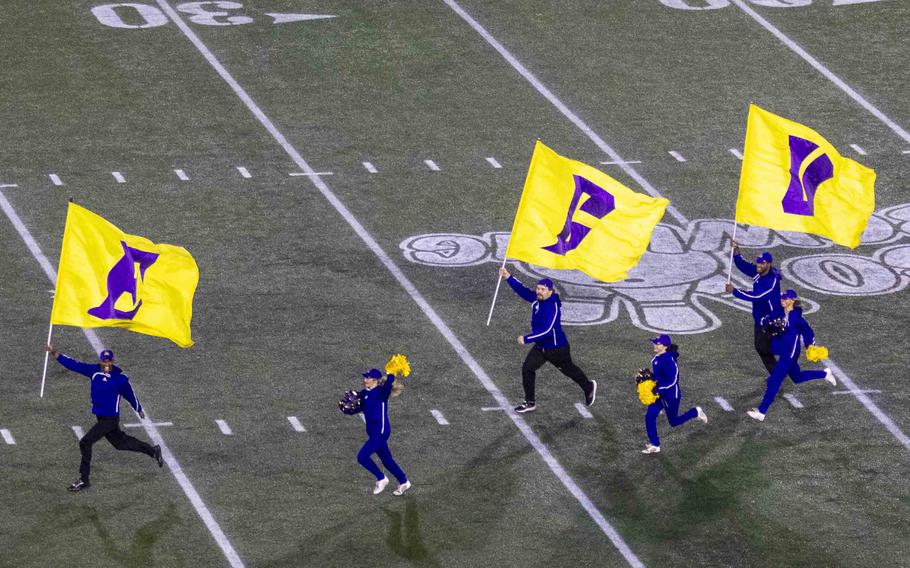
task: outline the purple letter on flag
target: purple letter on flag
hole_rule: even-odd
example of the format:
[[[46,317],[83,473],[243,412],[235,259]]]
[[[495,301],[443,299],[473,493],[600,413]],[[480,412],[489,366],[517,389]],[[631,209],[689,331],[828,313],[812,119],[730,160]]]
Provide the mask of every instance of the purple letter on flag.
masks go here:
[[[600,220],[615,209],[614,197],[608,192],[587,179],[577,175],[573,175],[575,186],[575,192],[570,205],[563,230],[557,236],[557,242],[543,249],[559,255],[564,255],[578,247],[586,235],[590,232],[591,228],[576,222],[572,220],[582,194],[586,194],[590,197],[579,209]]]
[[[146,252],[129,247],[126,243],[121,241],[124,251],[124,255],[114,266],[110,271],[107,278],[108,295],[99,306],[88,310],[89,314],[101,319],[124,319],[131,320],[141,307],[142,301],[137,301],[137,279],[134,265],[139,264],[139,278],[144,278],[145,270],[156,261],[159,255],[155,253]],[[131,293],[135,308],[129,311],[122,311],[115,308],[115,303],[123,293]]]
[[[825,181],[833,177],[833,165],[830,159],[826,154],[822,154],[812,161],[800,179],[799,171],[803,161],[819,147],[814,142],[790,135],[789,141],[791,156],[791,180],[787,191],[782,201],[783,210],[787,213],[806,216],[814,216],[814,199],[818,186]]]

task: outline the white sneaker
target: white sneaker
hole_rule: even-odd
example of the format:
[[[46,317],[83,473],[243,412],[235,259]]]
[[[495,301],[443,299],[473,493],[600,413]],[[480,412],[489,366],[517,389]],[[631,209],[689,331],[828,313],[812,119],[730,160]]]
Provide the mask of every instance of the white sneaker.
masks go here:
[[[399,485],[398,488],[393,491],[393,495],[400,496],[405,492],[411,487],[411,485],[410,481],[406,481],[405,483]]]
[[[373,491],[374,495],[381,493],[389,483],[389,479],[385,476],[383,479],[376,481]]]
[[[824,371],[825,371],[825,375],[824,380],[831,384],[832,386],[836,386],[837,385],[837,381],[833,374],[829,368],[825,368]]]
[[[697,406],[696,408],[697,414],[697,418],[702,421],[706,424],[708,423],[708,419],[707,416],[701,407]]]
[[[659,453],[661,450],[659,446],[655,446],[651,444],[648,444],[644,450],[643,449],[641,453],[646,454]]]
[[[747,415],[756,420],[760,422],[765,419],[765,414],[760,412],[758,409],[753,409],[748,411],[747,410]]]

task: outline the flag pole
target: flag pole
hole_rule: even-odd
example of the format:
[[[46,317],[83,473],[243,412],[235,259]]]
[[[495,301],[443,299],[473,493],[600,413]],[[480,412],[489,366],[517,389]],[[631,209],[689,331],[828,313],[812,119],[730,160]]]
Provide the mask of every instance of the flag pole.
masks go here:
[[[497,282],[492,303],[491,305],[486,324],[488,327],[490,324],[492,315],[498,294],[499,289],[502,281],[502,276],[498,274]],[[505,268],[507,258],[506,260],[505,255],[501,267],[501,268]]]
[[[731,243],[730,258],[728,269],[727,282],[728,284],[731,283],[732,272],[733,262],[733,250],[734,248]],[[735,241],[736,239],[737,223],[734,217],[734,227],[731,241]]]
[[[49,355],[49,353],[46,349],[45,354],[44,367],[41,384],[40,391],[40,398],[43,398],[47,368]],[[51,338],[53,326],[52,322],[49,326],[48,337],[47,336],[46,346],[50,345]]]

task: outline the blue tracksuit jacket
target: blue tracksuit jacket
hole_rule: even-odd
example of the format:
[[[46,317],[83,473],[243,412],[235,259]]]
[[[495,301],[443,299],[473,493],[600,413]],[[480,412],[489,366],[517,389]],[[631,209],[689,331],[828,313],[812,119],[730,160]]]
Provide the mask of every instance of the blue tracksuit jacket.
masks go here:
[[[102,373],[100,364],[93,364],[81,362],[63,355],[58,355],[57,361],[66,368],[89,378],[91,382],[91,391],[92,411],[93,415],[108,417],[119,416],[119,405],[121,397],[125,398],[137,413],[142,412],[142,407],[131,386],[127,375],[123,374],[119,367],[114,365],[110,374]]]
[[[546,300],[538,301],[535,291],[527,288],[513,276],[509,276],[508,282],[511,288],[523,299],[532,304],[531,333],[524,336],[525,344],[534,343],[537,347],[548,349],[562,347],[568,344],[567,338],[561,326],[561,302],[558,294],[554,293]]]
[[[362,411],[364,415],[366,426],[366,431],[369,437],[379,437],[388,438],[391,432],[388,414],[388,401],[393,383],[395,379],[395,375],[388,375],[385,383],[372,389],[364,389],[357,393],[362,402]]]
[[[734,255],[734,261],[738,269],[743,273],[753,278],[753,292],[745,292],[734,288],[733,294],[735,297],[752,303],[752,314],[756,328],[760,330],[762,318],[769,315],[771,319],[783,317],[783,310],[780,301],[781,292],[780,279],[780,274],[773,266],[766,275],[759,277],[755,264],[746,260],[740,255]]]
[[[652,368],[654,377],[657,383],[656,391],[662,400],[667,399],[679,400],[681,397],[681,393],[679,385],[679,372],[677,362],[680,353],[667,351],[662,354],[655,356],[652,360]]]
[[[784,316],[788,322],[784,333],[772,339],[772,352],[782,358],[787,358],[793,360],[797,360],[801,352],[800,345],[800,339],[802,339],[803,345],[807,347],[814,342],[814,332],[802,315],[802,308],[796,307],[788,314]]]

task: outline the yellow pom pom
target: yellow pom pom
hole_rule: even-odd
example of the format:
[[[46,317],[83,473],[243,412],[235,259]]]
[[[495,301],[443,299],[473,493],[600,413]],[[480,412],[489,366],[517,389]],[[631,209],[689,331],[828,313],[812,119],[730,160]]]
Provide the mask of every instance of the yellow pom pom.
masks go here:
[[[821,346],[811,345],[806,349],[806,355],[807,359],[811,362],[817,362],[828,358],[829,352],[827,348]]]
[[[654,393],[657,383],[652,380],[645,380],[637,384],[638,396],[643,405],[648,406],[657,401],[659,397]]]
[[[409,376],[411,372],[411,368],[407,359],[403,354],[395,354],[385,366],[385,370],[388,374],[399,375],[399,374],[405,377]]]

